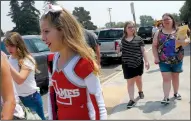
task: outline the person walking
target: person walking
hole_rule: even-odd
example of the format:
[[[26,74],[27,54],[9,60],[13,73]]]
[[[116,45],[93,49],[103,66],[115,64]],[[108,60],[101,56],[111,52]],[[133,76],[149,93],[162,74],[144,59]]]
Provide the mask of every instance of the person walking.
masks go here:
[[[38,72],[37,66],[35,61],[28,51],[20,34],[16,32],[13,32],[6,34],[4,40],[3,40],[6,46],[7,51],[10,53],[9,61],[11,74],[13,78],[17,93],[18,93],[20,99],[24,105],[25,106],[29,108],[33,111],[34,111],[40,116],[42,120],[45,120],[44,114],[43,107],[42,99],[40,93],[38,92],[38,88],[35,79],[35,72]]]
[[[176,38],[177,30],[175,23],[175,20],[171,14],[167,13],[165,13],[162,17],[162,21],[163,27],[161,30],[157,31],[154,37],[152,47],[154,59],[155,64],[159,64],[159,67],[162,75],[163,81],[163,85],[164,99],[160,102],[163,104],[170,104],[169,95],[171,88],[171,80],[174,91],[174,97],[179,100],[181,100],[181,96],[179,93],[179,75],[182,71],[183,72],[182,66],[183,62],[184,52],[183,46],[178,46],[180,47],[176,48],[176,43],[179,44],[185,45],[185,44],[189,38],[187,37],[180,39],[179,37],[178,41]]]
[[[40,22],[40,26],[42,35],[42,39],[48,46],[51,52],[55,53],[53,60],[53,67],[52,72],[50,75],[51,78],[49,86],[48,101],[48,106],[49,120],[91,120],[102,120],[107,119],[107,112],[105,106],[101,88],[100,81],[98,77],[100,71],[96,59],[92,50],[88,45],[85,39],[83,29],[72,14],[60,6],[58,5],[47,4],[45,7],[45,12],[42,16]]]
[[[141,37],[136,35],[135,27],[133,22],[129,21],[130,22],[126,22],[124,26],[124,35],[122,39],[122,67],[125,80],[126,78],[127,80],[127,87],[129,95],[130,100],[128,103],[127,108],[130,108],[134,106],[136,102],[135,103],[134,96],[134,84],[136,83],[138,90],[139,97],[143,100],[144,96],[142,88],[142,76],[144,68],[144,62],[145,60],[145,66],[147,70],[148,70],[150,66],[148,61],[146,51],[144,47],[144,43]],[[143,60],[144,57],[144,61]]]
[[[86,29],[84,29],[84,32],[85,38],[88,44],[93,50],[95,53],[95,57],[97,61],[97,63],[100,67],[101,65],[100,66],[101,62],[100,58],[101,60],[100,55],[100,43],[98,41],[97,35],[95,33],[91,32]]]

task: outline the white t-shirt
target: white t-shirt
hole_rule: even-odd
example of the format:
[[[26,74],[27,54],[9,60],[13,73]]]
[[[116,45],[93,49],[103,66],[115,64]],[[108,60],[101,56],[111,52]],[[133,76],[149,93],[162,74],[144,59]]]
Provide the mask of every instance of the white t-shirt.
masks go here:
[[[153,27],[152,32],[154,34],[157,32],[158,28],[157,27]]]
[[[19,98],[15,88],[15,85],[13,84],[14,93],[16,102],[16,104],[14,112],[14,116],[21,118],[24,118],[24,114],[25,115],[23,110],[21,106],[19,104]],[[1,105],[3,105],[3,100],[1,96]]]
[[[23,62],[24,65],[30,69],[31,69],[31,71],[26,80],[20,85],[18,85],[14,80],[14,82],[18,95],[24,97],[28,96],[36,92],[38,89],[35,79],[35,65],[27,58],[25,58]],[[9,61],[11,65],[12,65],[14,69],[16,69],[19,73],[20,69],[18,64],[18,60],[13,58],[12,57],[11,55],[9,58]],[[35,62],[33,58],[31,58],[34,62]]]

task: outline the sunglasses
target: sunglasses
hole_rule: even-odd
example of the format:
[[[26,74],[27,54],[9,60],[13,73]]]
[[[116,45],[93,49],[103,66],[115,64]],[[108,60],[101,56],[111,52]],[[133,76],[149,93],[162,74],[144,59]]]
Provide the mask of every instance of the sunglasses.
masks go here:
[[[135,27],[133,26],[131,26],[126,28],[130,29],[133,29]]]

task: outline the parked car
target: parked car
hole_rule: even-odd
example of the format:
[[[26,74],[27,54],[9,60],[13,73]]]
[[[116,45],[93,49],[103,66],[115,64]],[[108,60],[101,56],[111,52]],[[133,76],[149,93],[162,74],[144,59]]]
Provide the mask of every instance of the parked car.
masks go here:
[[[123,28],[110,28],[112,29],[108,29],[100,30],[100,31],[98,35],[98,42],[100,43],[100,47],[101,59],[103,61],[108,61],[110,59],[116,59],[121,60],[122,53],[121,48],[121,41],[123,34]]]
[[[152,35],[152,31],[153,27],[152,26],[148,26],[146,27],[140,27],[138,31],[138,36],[139,36],[143,39],[145,43],[152,43],[153,38]]]
[[[94,31],[94,32],[98,37],[99,32],[98,31]]]
[[[98,35],[100,31],[101,30],[94,30],[94,32],[98,37]]]
[[[41,88],[44,87],[48,87],[49,82],[48,69],[48,63],[52,63],[53,53],[50,52],[48,46],[42,41],[40,36],[38,35],[25,35],[27,36],[22,36],[24,40],[24,42],[27,48],[32,55],[35,59],[37,63],[37,66],[40,71],[40,73],[39,74],[35,74],[35,78],[37,83],[37,86]],[[2,36],[1,41],[1,50],[5,52],[8,55],[10,55],[7,51],[3,42],[2,43],[3,38]]]

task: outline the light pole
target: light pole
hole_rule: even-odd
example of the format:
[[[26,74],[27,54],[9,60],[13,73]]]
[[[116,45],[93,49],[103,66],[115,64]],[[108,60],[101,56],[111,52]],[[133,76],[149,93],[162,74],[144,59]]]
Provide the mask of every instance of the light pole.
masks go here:
[[[131,12],[133,16],[133,18],[135,25],[136,31],[137,29],[136,24],[136,20],[134,7],[134,3],[132,2],[130,3],[131,11]]]
[[[112,8],[108,8],[110,20],[110,26],[112,29],[111,17],[111,13],[110,13]]]

